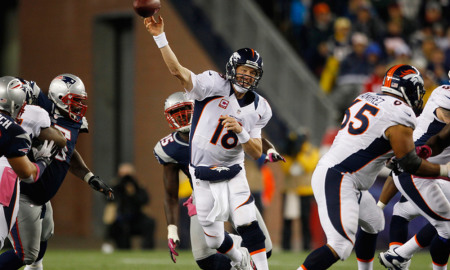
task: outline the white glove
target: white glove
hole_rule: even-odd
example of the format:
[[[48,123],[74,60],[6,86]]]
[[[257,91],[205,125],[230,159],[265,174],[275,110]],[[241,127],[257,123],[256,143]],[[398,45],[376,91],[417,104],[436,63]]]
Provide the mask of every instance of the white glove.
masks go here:
[[[43,161],[47,167],[51,163],[56,153],[58,148],[55,144],[54,141],[51,141],[45,140],[41,147],[34,147],[32,148],[33,154],[34,157],[36,162],[41,161]]]

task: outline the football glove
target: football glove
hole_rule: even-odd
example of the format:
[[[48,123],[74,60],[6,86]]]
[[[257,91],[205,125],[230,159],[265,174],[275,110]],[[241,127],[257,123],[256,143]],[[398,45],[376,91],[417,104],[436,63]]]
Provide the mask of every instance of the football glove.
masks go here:
[[[168,243],[169,253],[171,258],[174,263],[176,263],[176,256],[180,255],[176,252],[176,248],[177,246],[180,242],[177,231],[177,226],[172,224],[171,224],[169,225],[168,226]]]
[[[41,145],[32,148],[33,155],[36,162],[40,161],[44,162],[46,167],[50,164],[57,153],[57,151],[59,148],[55,145],[54,141],[50,141],[46,140]]]
[[[266,157],[264,163],[271,162],[277,162],[283,160],[281,161],[286,162],[285,158],[277,152],[274,148],[269,148],[271,149],[268,149]]]
[[[114,196],[113,191],[110,187],[101,180],[99,176],[92,176],[88,181],[88,183],[92,189],[93,189],[102,193],[106,196],[107,200],[111,201],[114,200]]]
[[[191,195],[188,200],[183,203],[183,207],[184,206],[188,208],[188,213],[189,217],[191,217],[195,215],[197,215],[197,213],[195,205],[193,203],[193,199]]]

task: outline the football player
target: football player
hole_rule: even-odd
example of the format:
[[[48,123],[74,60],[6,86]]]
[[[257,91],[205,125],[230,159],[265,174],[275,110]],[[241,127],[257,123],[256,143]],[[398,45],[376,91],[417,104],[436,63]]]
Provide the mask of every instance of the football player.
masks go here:
[[[431,180],[418,177],[411,177],[411,175],[398,173],[393,175],[393,181],[403,194],[402,198],[394,207],[394,212],[390,226],[391,230],[391,241],[389,250],[380,254],[380,262],[386,267],[397,269],[407,269],[409,265],[412,254],[431,243],[430,251],[433,262],[433,269],[446,269],[450,247],[450,228],[449,224],[450,214],[450,205],[449,198],[450,183],[443,180]],[[413,134],[417,146],[416,150],[431,162],[446,164],[450,159],[449,137],[445,129],[450,123],[450,101],[447,96],[450,95],[450,85],[442,85],[435,89],[432,93],[421,115],[417,119],[418,125]],[[409,221],[419,215],[424,216],[430,223],[423,228],[412,240],[403,245],[406,241]],[[380,197],[381,204],[386,204],[388,200]],[[443,130],[439,137],[430,138]],[[432,144],[436,141],[441,142],[436,146]],[[433,152],[429,145],[433,146]],[[434,237],[437,231],[438,237]]]
[[[168,97],[165,102],[165,115],[170,127],[176,131],[161,139],[154,148],[154,153],[159,163],[163,165],[163,177],[166,191],[165,202],[165,209],[168,228],[168,244],[172,260],[176,263],[176,257],[178,254],[175,249],[179,243],[178,230],[177,226],[178,222],[178,206],[179,172],[181,171],[187,175],[192,183],[188,168],[189,162],[189,134],[194,106],[193,101],[187,99],[183,92],[176,92]],[[192,197],[185,204],[189,207],[191,243],[194,258],[201,269],[222,270],[229,270],[231,267],[229,258],[208,247],[205,239],[197,236],[202,234],[202,229],[197,219],[195,207],[192,203]],[[268,154],[267,159],[271,162],[275,162],[284,159],[275,149],[271,143],[263,138],[264,149]],[[266,237],[265,243],[267,251],[267,257],[270,257],[272,246],[271,240],[264,222],[258,210],[256,208],[258,221]],[[233,240],[241,242],[242,240],[232,234]]]
[[[415,111],[419,111],[422,107],[424,94],[423,79],[419,72],[415,67],[408,65],[396,65],[387,70],[381,89],[382,94],[366,93],[358,96],[346,111],[341,127],[329,151],[322,157],[313,174],[312,183],[315,198],[318,204],[321,223],[327,237],[327,244],[311,252],[299,269],[327,269],[337,261],[347,259],[355,245],[358,264],[359,269],[372,269],[377,235],[384,227],[384,216],[382,211],[376,204],[375,200],[368,190],[373,184],[377,175],[385,165],[386,161],[395,155],[402,169],[413,174],[430,177],[444,176],[448,177],[448,164],[442,165],[429,162],[417,156],[413,138],[413,131],[416,125]],[[355,235],[359,226],[361,226],[361,236],[355,244]]]
[[[53,79],[50,85],[47,98],[40,90],[36,99],[38,105],[46,110],[50,116],[54,127],[60,130],[67,140],[66,146],[59,151],[51,165],[47,168],[38,182],[31,184],[21,182],[21,195],[20,202],[21,210],[18,215],[17,221],[9,236],[14,249],[0,254],[0,269],[18,269],[26,264],[28,269],[43,269],[42,262],[47,246],[47,241],[53,234],[54,229],[53,216],[50,200],[57,192],[69,170],[75,175],[85,181],[94,189],[103,193],[109,199],[113,199],[113,191],[99,177],[94,175],[85,164],[79,153],[74,149],[83,123],[83,118],[87,108],[85,104],[87,97],[84,85],[80,78],[71,74],[62,74]]]
[[[3,247],[4,241],[15,223],[19,207],[20,189],[18,177],[24,182],[33,183],[37,181],[51,161],[53,142],[49,143],[45,142],[41,150],[35,153],[35,163],[30,162],[26,155],[30,149],[31,143],[30,139],[25,131],[16,122],[23,112],[25,104],[26,94],[21,81],[11,76],[5,76],[0,78],[0,135],[0,155],[7,162],[0,162],[0,169],[1,173],[0,184],[0,243],[0,249]]]
[[[210,70],[200,74],[194,74],[180,63],[168,44],[164,31],[164,21],[160,16],[157,22],[153,16],[144,20],[148,32],[153,36],[169,70],[180,82],[187,93],[189,99],[195,100],[194,113],[192,123],[193,128],[190,133],[190,162],[189,169],[193,182],[198,220],[203,229],[208,247],[216,249],[230,258],[235,269],[253,269],[252,260],[258,270],[268,269],[264,234],[258,224],[253,198],[251,195],[244,168],[244,154],[256,159],[260,158],[262,154],[261,130],[271,118],[272,111],[267,101],[255,91],[263,74],[263,62],[259,53],[253,49],[247,48],[241,49],[233,53],[226,66],[226,77]],[[246,248],[234,246],[231,237],[224,233],[224,223],[230,216]]]

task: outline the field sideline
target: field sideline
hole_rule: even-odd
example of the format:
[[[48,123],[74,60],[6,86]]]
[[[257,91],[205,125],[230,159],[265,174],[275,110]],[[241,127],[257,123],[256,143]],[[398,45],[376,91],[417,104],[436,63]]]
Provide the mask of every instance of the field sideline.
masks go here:
[[[44,259],[44,270],[106,270],[147,270],[151,269],[164,270],[180,269],[185,270],[198,269],[189,251],[181,251],[176,264],[172,263],[167,250],[141,251],[116,251],[111,254],[105,254],[98,250],[82,250],[78,249],[70,250],[61,250],[49,248]],[[275,270],[295,270],[308,254],[301,252],[275,252],[269,260],[269,268]],[[421,270],[432,269],[431,264],[431,259],[428,252],[422,252],[414,255],[410,270]],[[331,269],[343,270],[358,269],[354,252],[349,259],[343,262],[337,262]],[[374,270],[381,270],[386,268],[381,266],[376,258],[374,262]]]

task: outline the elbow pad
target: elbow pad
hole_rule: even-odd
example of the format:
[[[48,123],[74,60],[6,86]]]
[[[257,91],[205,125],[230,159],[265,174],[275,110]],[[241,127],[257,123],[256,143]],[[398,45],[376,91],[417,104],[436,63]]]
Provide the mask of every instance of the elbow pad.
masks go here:
[[[420,166],[422,162],[422,159],[417,155],[415,150],[413,150],[400,159],[398,159],[398,163],[403,170],[408,173],[413,174],[417,171]]]

